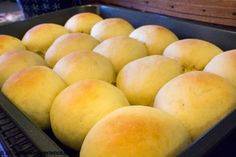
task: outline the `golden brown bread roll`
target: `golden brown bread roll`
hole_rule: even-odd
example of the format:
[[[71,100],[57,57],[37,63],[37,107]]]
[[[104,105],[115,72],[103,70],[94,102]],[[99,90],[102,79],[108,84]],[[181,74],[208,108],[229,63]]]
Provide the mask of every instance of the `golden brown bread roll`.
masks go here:
[[[94,50],[93,51],[100,54],[104,56],[110,60],[114,66],[117,73],[121,70],[123,66],[124,66],[128,63],[139,58],[141,58],[147,56],[147,49],[144,43],[138,41],[132,38],[131,38],[124,36],[120,36],[118,37],[114,37],[104,40],[103,42],[96,46]]]
[[[54,66],[53,70],[68,84],[72,84],[81,80],[88,79],[97,79],[105,81],[111,83],[115,82],[116,76],[114,68],[112,64],[108,59],[103,56],[99,54],[97,54],[91,51],[92,52],[74,52],[67,55],[58,61],[56,65]]]
[[[96,39],[89,35],[84,33],[69,33],[71,34],[67,34],[63,35],[55,40],[55,42],[50,46],[45,55],[45,59],[47,63],[50,67],[53,67],[60,59],[66,55],[75,51],[90,51],[100,43],[96,40]]]
[[[104,20],[100,16],[94,13],[86,12],[82,13],[79,13],[73,16],[69,19],[67,21],[65,24],[65,28],[66,28],[72,32],[78,32],[90,34],[90,32],[93,26],[98,22],[102,20]]]
[[[167,46],[175,41],[179,40],[178,39],[176,35],[168,29],[164,27],[157,25],[145,25],[136,29],[129,35],[130,37],[138,40],[145,43],[148,49],[148,51],[149,55],[162,54],[164,50]]]
[[[182,122],[185,127],[187,128],[191,135],[193,140],[197,139],[200,136],[210,128],[212,127],[220,120],[226,115],[232,111],[236,106],[236,89],[230,82],[223,78],[217,75],[206,72],[198,71],[193,71],[181,75],[173,79],[163,86],[158,93],[155,100],[154,106],[170,114]]]
[[[197,39],[184,39],[175,42],[169,45],[165,50],[163,54],[164,56],[169,57],[176,60],[181,63],[181,64],[186,72],[188,71],[197,70],[203,70],[204,68],[211,59],[218,54],[222,52],[220,48],[213,44],[209,42],[203,40]]]
[[[215,56],[206,66],[204,70],[204,71],[213,73],[218,75],[227,79],[233,84],[236,86],[236,49],[232,50],[230,50],[223,53],[221,53]]]
[[[108,18],[96,23],[93,27],[91,31],[91,36],[92,36],[97,39],[97,40],[102,41],[109,38],[119,36],[129,36],[129,35],[134,29],[132,25],[127,21],[125,19],[119,18]]]
[[[35,65],[45,65],[46,67],[46,62],[44,61],[42,57],[35,53],[30,51],[24,50],[14,50],[16,51],[5,53],[0,56],[0,88],[9,76],[27,67]]]
[[[44,56],[44,55],[47,50],[56,39],[61,35],[69,33],[69,30],[60,25],[52,23],[44,23],[35,26],[28,30],[23,37],[22,41],[27,48],[28,50],[39,53],[40,55]]]
[[[129,105],[128,101],[124,95],[119,89],[112,85],[106,82],[99,80],[83,80],[78,82],[71,85],[62,91],[55,99],[50,112],[51,127],[56,137],[64,144],[76,150],[80,150],[80,148],[85,137],[88,132],[96,122],[109,113],[113,111],[118,108]]]
[[[176,156],[185,148],[189,145],[191,141],[188,133],[181,123],[166,113],[154,108],[145,106],[130,106],[128,107],[123,107],[112,112],[98,122],[89,132],[85,139],[80,152],[80,157],[148,157],[171,157]]]
[[[117,77],[117,87],[121,89],[125,94],[132,105],[143,105],[152,106],[154,101],[155,96],[161,87],[167,82],[173,78],[177,76],[183,72],[181,65],[176,61],[172,59],[158,55],[151,55],[153,56],[149,56],[142,58],[138,59],[129,63],[125,66],[123,68],[119,73]]]
[[[43,66],[31,66],[11,75],[3,85],[2,90],[5,96],[7,96],[11,102],[39,127],[43,129],[49,128],[50,126],[49,112],[53,101],[57,94],[67,86],[62,79],[51,69],[47,67]]]
[[[14,37],[9,35],[5,35],[1,34],[0,37],[0,55],[1,55],[7,52],[18,50],[24,50],[25,48],[24,44],[17,38]]]

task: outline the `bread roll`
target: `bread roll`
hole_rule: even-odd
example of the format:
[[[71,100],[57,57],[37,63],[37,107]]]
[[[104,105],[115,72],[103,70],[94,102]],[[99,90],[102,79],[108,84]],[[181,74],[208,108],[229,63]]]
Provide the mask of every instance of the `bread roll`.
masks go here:
[[[66,55],[75,51],[90,51],[94,49],[99,43],[96,39],[89,35],[82,33],[72,33],[70,34],[66,34],[56,39],[55,41],[50,47],[47,51],[45,55],[45,59],[47,63],[50,67],[54,67],[54,66],[60,59]]]
[[[74,52],[67,55],[57,62],[53,69],[67,84],[72,84],[81,80],[88,79],[97,79],[105,81],[111,83],[115,82],[116,76],[114,68],[111,62],[106,58],[101,55],[97,54],[93,52]]]
[[[200,136],[212,127],[229,113],[236,108],[236,89],[230,82],[223,78],[217,75],[206,72],[198,71],[193,71],[181,75],[173,79],[163,86],[158,93],[155,100],[154,106],[170,114],[182,122],[185,127],[187,128],[190,133],[193,140],[197,139]]]
[[[164,50],[167,46],[175,41],[179,40],[178,39],[176,35],[168,29],[164,27],[157,25],[144,25],[134,30],[130,35],[130,37],[138,40],[145,43],[148,49],[148,51],[149,55],[162,54]]]
[[[1,55],[7,52],[18,50],[24,50],[25,48],[24,44],[17,38],[14,37],[9,35],[0,35],[0,55]]]
[[[117,73],[128,63],[139,58],[141,58],[147,56],[147,49],[145,45],[143,43],[131,38],[124,36],[120,36],[118,37],[113,37],[105,40],[101,43],[98,45],[97,45],[93,51],[100,54],[104,56],[110,60],[114,66]]]
[[[185,72],[197,70],[203,70],[204,68],[211,59],[223,51],[220,48],[213,44],[209,42],[203,40],[195,39],[184,39],[175,42],[169,45],[165,50],[163,54],[164,56],[169,57],[176,60],[181,63],[185,71]]]
[[[91,31],[91,36],[92,36],[97,39],[97,40],[102,41],[109,38],[119,36],[129,36],[129,35],[134,29],[132,25],[127,21],[125,19],[119,18],[108,18],[99,22],[94,25]]]
[[[157,55],[151,55],[153,56],[149,56],[139,59],[138,59],[127,64],[119,73],[117,77],[117,87],[121,89],[125,94],[129,101],[132,105],[142,105],[153,106],[153,104],[155,96],[161,87],[170,80],[179,75],[183,72],[182,69],[181,65],[176,61],[172,59],[165,57]]]
[[[83,12],[85,13],[79,13],[75,15],[68,19],[66,23],[65,24],[65,28],[66,28],[72,32],[78,32],[90,34],[90,32],[93,26],[98,22],[104,19],[98,15],[93,13],[87,12]]]
[[[9,76],[27,67],[35,65],[45,65],[46,67],[46,62],[44,61],[42,57],[33,52],[25,50],[16,50],[16,51],[5,53],[4,54],[0,56],[0,87],[2,86],[4,82],[8,79]]]
[[[61,35],[69,33],[69,30],[60,25],[52,23],[44,23],[35,26],[28,30],[23,37],[22,41],[27,48],[28,50],[39,53],[43,57],[47,50],[56,39]]]
[[[7,96],[11,102],[39,127],[43,129],[48,129],[50,126],[49,112],[53,101],[57,94],[67,86],[62,79],[55,73],[50,69],[44,66],[31,66],[11,75],[3,85],[2,90],[5,96]]]
[[[149,107],[143,106],[130,106],[128,107],[124,107],[116,110],[111,113],[98,122],[89,132],[85,139],[80,152],[80,157],[148,157],[169,157],[176,156],[191,142],[190,137],[188,133],[181,123],[166,113],[160,111],[160,110]]]
[[[204,71],[213,73],[225,78],[229,80],[235,87],[236,85],[236,49],[228,51],[221,53],[215,56],[206,66],[204,70]]]
[[[98,121],[104,116],[118,108],[129,105],[129,104],[126,98],[120,90],[114,86],[106,82],[99,80],[83,80],[71,85],[61,92],[55,99],[50,112],[50,117],[52,129],[56,137],[64,144],[76,150],[80,150],[83,141],[88,132],[93,126]]]

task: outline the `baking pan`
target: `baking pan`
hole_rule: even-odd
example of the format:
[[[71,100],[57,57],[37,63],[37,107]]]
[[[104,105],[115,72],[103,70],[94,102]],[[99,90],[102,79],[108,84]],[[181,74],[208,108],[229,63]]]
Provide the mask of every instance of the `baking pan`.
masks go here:
[[[22,113],[17,109],[0,91],[0,142],[5,150],[0,152],[2,156],[4,155],[10,157],[23,157],[28,156],[35,157],[48,156],[52,156],[56,155],[62,157],[68,157],[60,147],[44,133],[41,129],[36,126]]]
[[[224,50],[236,49],[236,29],[231,27],[222,27],[198,22],[183,20],[176,18],[164,16],[156,14],[107,5],[88,5],[84,6],[79,6],[59,11],[38,16],[27,20],[1,26],[0,29],[0,34],[8,34],[16,37],[21,38],[27,30],[36,25],[42,23],[56,23],[64,25],[67,19],[79,12],[93,12],[99,14],[104,18],[119,17],[126,19],[135,27],[148,24],[157,24],[168,28],[174,32],[180,39],[187,38],[196,38],[206,40],[215,44]],[[12,123],[18,132],[21,133],[24,138],[25,142],[36,153],[33,155],[48,156],[77,156],[79,153],[72,150],[64,146],[55,138],[50,130],[42,131],[33,124],[1,93],[0,92],[0,122],[1,120],[1,114],[8,118],[7,123]],[[213,154],[222,147],[222,141],[223,141],[236,136],[236,111],[233,111],[215,126],[189,146],[186,150],[181,153],[178,157],[205,157],[214,155],[216,157],[218,153]],[[4,130],[0,131],[3,142],[9,149],[9,155],[16,156],[13,147],[15,143],[9,144],[3,135]]]

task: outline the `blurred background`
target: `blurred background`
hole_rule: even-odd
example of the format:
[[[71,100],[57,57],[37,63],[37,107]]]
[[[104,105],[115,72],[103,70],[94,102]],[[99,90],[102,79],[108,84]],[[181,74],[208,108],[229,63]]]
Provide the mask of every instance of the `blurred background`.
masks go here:
[[[0,0],[0,25],[6,23],[15,21],[20,20],[22,20],[24,17],[23,13],[20,9],[16,2],[17,1],[11,0]]]
[[[26,19],[31,17],[50,12],[75,6],[78,5],[84,4],[88,4],[96,2],[95,0],[0,0],[0,25],[7,23]]]

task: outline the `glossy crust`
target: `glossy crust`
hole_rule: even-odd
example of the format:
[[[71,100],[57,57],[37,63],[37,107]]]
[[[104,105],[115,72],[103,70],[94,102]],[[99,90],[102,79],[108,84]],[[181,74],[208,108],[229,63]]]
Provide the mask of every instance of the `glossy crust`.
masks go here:
[[[45,65],[46,67],[46,62],[44,61],[42,57],[35,53],[30,51],[24,50],[16,50],[16,51],[5,53],[4,54],[0,56],[0,88],[9,76],[27,67],[35,65]]]
[[[181,123],[166,113],[162,112],[159,110],[151,107],[141,106],[130,106],[118,109],[105,117],[94,126],[89,132],[85,139],[81,149],[80,157],[143,157],[169,157],[176,156],[191,142],[190,137],[188,133]]]
[[[183,72],[182,69],[181,65],[176,61],[172,59],[158,55],[151,55],[153,56],[148,56],[134,61],[127,64],[119,73],[117,77],[117,87],[121,89],[124,92],[128,99],[131,104],[136,105],[143,105],[152,106],[154,101],[155,96],[161,87],[170,80],[179,75]]]
[[[187,73],[187,71],[199,70],[203,70],[204,68],[211,59],[223,51],[220,48],[213,44],[209,42],[203,40],[197,39],[184,39],[175,42],[169,45],[165,50],[163,54],[164,56],[169,57],[176,60],[181,63],[181,64]]]
[[[93,52],[82,52],[78,51],[80,52],[74,52],[67,55],[57,62],[53,69],[60,77],[64,79],[64,81],[68,84],[72,84],[81,80],[88,79],[97,79],[105,81],[111,83],[115,82],[116,76],[114,68],[112,64],[108,59],[101,55]]]
[[[193,140],[197,139],[200,136],[210,128],[214,126],[215,124],[236,107],[236,89],[230,82],[223,78],[217,75],[206,72],[198,71],[193,71],[181,75],[175,78],[162,87],[158,93],[155,100],[154,106],[170,114],[181,121],[191,134]]]
[[[17,50],[24,50],[25,48],[24,44],[17,38],[14,37],[9,35],[0,35],[0,55],[4,54],[5,53]]]
[[[134,39],[124,36],[120,36],[118,37],[113,37],[105,40],[97,46],[95,48],[93,51],[104,56],[110,60],[114,66],[117,73],[128,63],[139,58],[141,58],[147,56],[147,49],[144,43],[138,41]]]
[[[149,55],[162,54],[164,50],[167,46],[175,41],[179,40],[178,39],[176,35],[168,29],[164,27],[157,25],[144,25],[134,30],[130,35],[130,37],[138,40],[145,43],[148,49],[148,51]]]
[[[10,76],[4,84],[3,83],[2,91],[11,101],[18,108],[30,119],[37,125],[41,128],[45,129],[50,127],[49,112],[53,101],[57,94],[67,86],[64,82],[57,74],[47,67],[43,66],[33,66],[24,69]]]
[[[106,82],[99,80],[83,80],[71,85],[64,90],[56,97],[52,106],[50,114],[51,126],[54,133],[57,138],[64,144],[76,150],[80,150],[83,141],[88,132],[96,122],[109,113],[113,111],[118,108],[129,105],[128,101],[124,95],[119,89],[112,85]]]
[[[23,37],[22,41],[27,48],[28,50],[39,53],[40,55],[44,56],[44,55],[47,50],[56,39],[61,35],[69,33],[69,30],[60,25],[52,23],[44,23],[35,26],[28,30]]]
[[[103,20],[103,18],[96,14],[88,12],[83,12],[85,13],[79,13],[73,16],[69,19],[67,21],[65,24],[65,28],[66,28],[72,32],[78,32],[90,34],[90,32],[93,26],[98,22],[102,20]]]
[[[47,51],[45,55],[45,59],[47,63],[50,67],[53,67],[60,59],[66,55],[75,51],[92,51],[99,43],[96,39],[91,36],[87,34],[81,33],[69,33],[71,34],[67,34],[63,35],[55,40],[55,41],[50,47]]]
[[[208,63],[204,69],[204,71],[213,73],[218,75],[227,79],[233,84],[236,86],[236,49],[228,51],[221,53],[216,56]]]
[[[95,38],[100,41],[102,41],[109,38],[119,36],[129,36],[129,35],[134,29],[132,25],[127,21],[125,19],[119,18],[108,18],[99,22],[94,25],[91,31],[91,35]]]

